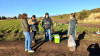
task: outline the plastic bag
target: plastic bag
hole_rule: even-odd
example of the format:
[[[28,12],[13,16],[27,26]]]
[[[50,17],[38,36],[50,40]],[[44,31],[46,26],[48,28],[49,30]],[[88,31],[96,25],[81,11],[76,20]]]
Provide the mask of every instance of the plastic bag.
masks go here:
[[[71,35],[68,40],[68,47],[75,47],[76,45],[75,41]]]

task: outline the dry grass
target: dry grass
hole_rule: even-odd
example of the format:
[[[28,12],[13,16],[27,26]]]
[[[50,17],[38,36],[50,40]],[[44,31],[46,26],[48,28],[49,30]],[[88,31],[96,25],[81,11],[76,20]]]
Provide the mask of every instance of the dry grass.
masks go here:
[[[96,23],[100,23],[100,13],[92,13],[89,17],[84,19],[85,20],[81,20],[77,21],[79,22],[82,23],[80,22],[85,23],[94,23],[94,24]]]

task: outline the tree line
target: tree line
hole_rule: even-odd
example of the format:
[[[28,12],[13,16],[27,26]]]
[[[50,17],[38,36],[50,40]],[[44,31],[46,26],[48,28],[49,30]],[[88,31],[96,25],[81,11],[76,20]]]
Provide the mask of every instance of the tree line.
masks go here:
[[[17,16],[12,17],[0,16],[0,20],[4,20],[9,19],[7,20],[12,19],[21,19],[21,14],[19,14],[17,18]]]

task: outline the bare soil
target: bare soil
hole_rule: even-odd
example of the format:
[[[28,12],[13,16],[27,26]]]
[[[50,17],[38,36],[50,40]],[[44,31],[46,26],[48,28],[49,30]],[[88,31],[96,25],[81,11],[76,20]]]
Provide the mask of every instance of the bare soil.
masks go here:
[[[24,41],[19,40],[21,41],[17,40],[18,41],[0,41],[0,56],[88,56],[95,53],[96,51],[96,54],[97,52],[96,56],[100,56],[100,54],[98,54],[98,51],[100,53],[100,47],[97,48],[99,49],[95,49],[92,45],[91,49],[89,46],[92,44],[97,43],[100,45],[100,42],[92,41],[88,41],[84,40],[78,41],[79,40],[76,41],[77,45],[78,46],[76,51],[74,52],[70,52],[68,47],[67,46],[67,39],[62,41],[60,42],[62,43],[56,44],[53,42],[51,42],[47,41],[49,42],[39,41],[35,44],[36,43],[32,43],[32,49],[36,51],[33,53],[29,53],[26,51],[25,53],[24,48]]]

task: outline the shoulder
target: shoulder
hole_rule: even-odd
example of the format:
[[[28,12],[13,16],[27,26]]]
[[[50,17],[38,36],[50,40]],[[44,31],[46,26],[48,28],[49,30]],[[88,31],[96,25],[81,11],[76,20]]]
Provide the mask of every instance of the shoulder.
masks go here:
[[[22,19],[23,24],[24,23],[27,23],[29,21]]]
[[[45,19],[44,17],[43,22]]]
[[[74,19],[75,22],[78,22],[76,21],[78,20]]]
[[[32,21],[32,19],[29,19],[28,22]]]
[[[48,18],[51,19],[51,17]]]
[[[50,18],[49,16],[49,20],[53,20]]]
[[[75,17],[74,19],[71,19],[71,21],[76,21]]]
[[[35,20],[36,22],[38,21],[36,20]]]
[[[31,19],[27,20],[29,21],[33,20]]]
[[[71,22],[75,24],[77,24],[77,20],[75,19],[74,18]]]

